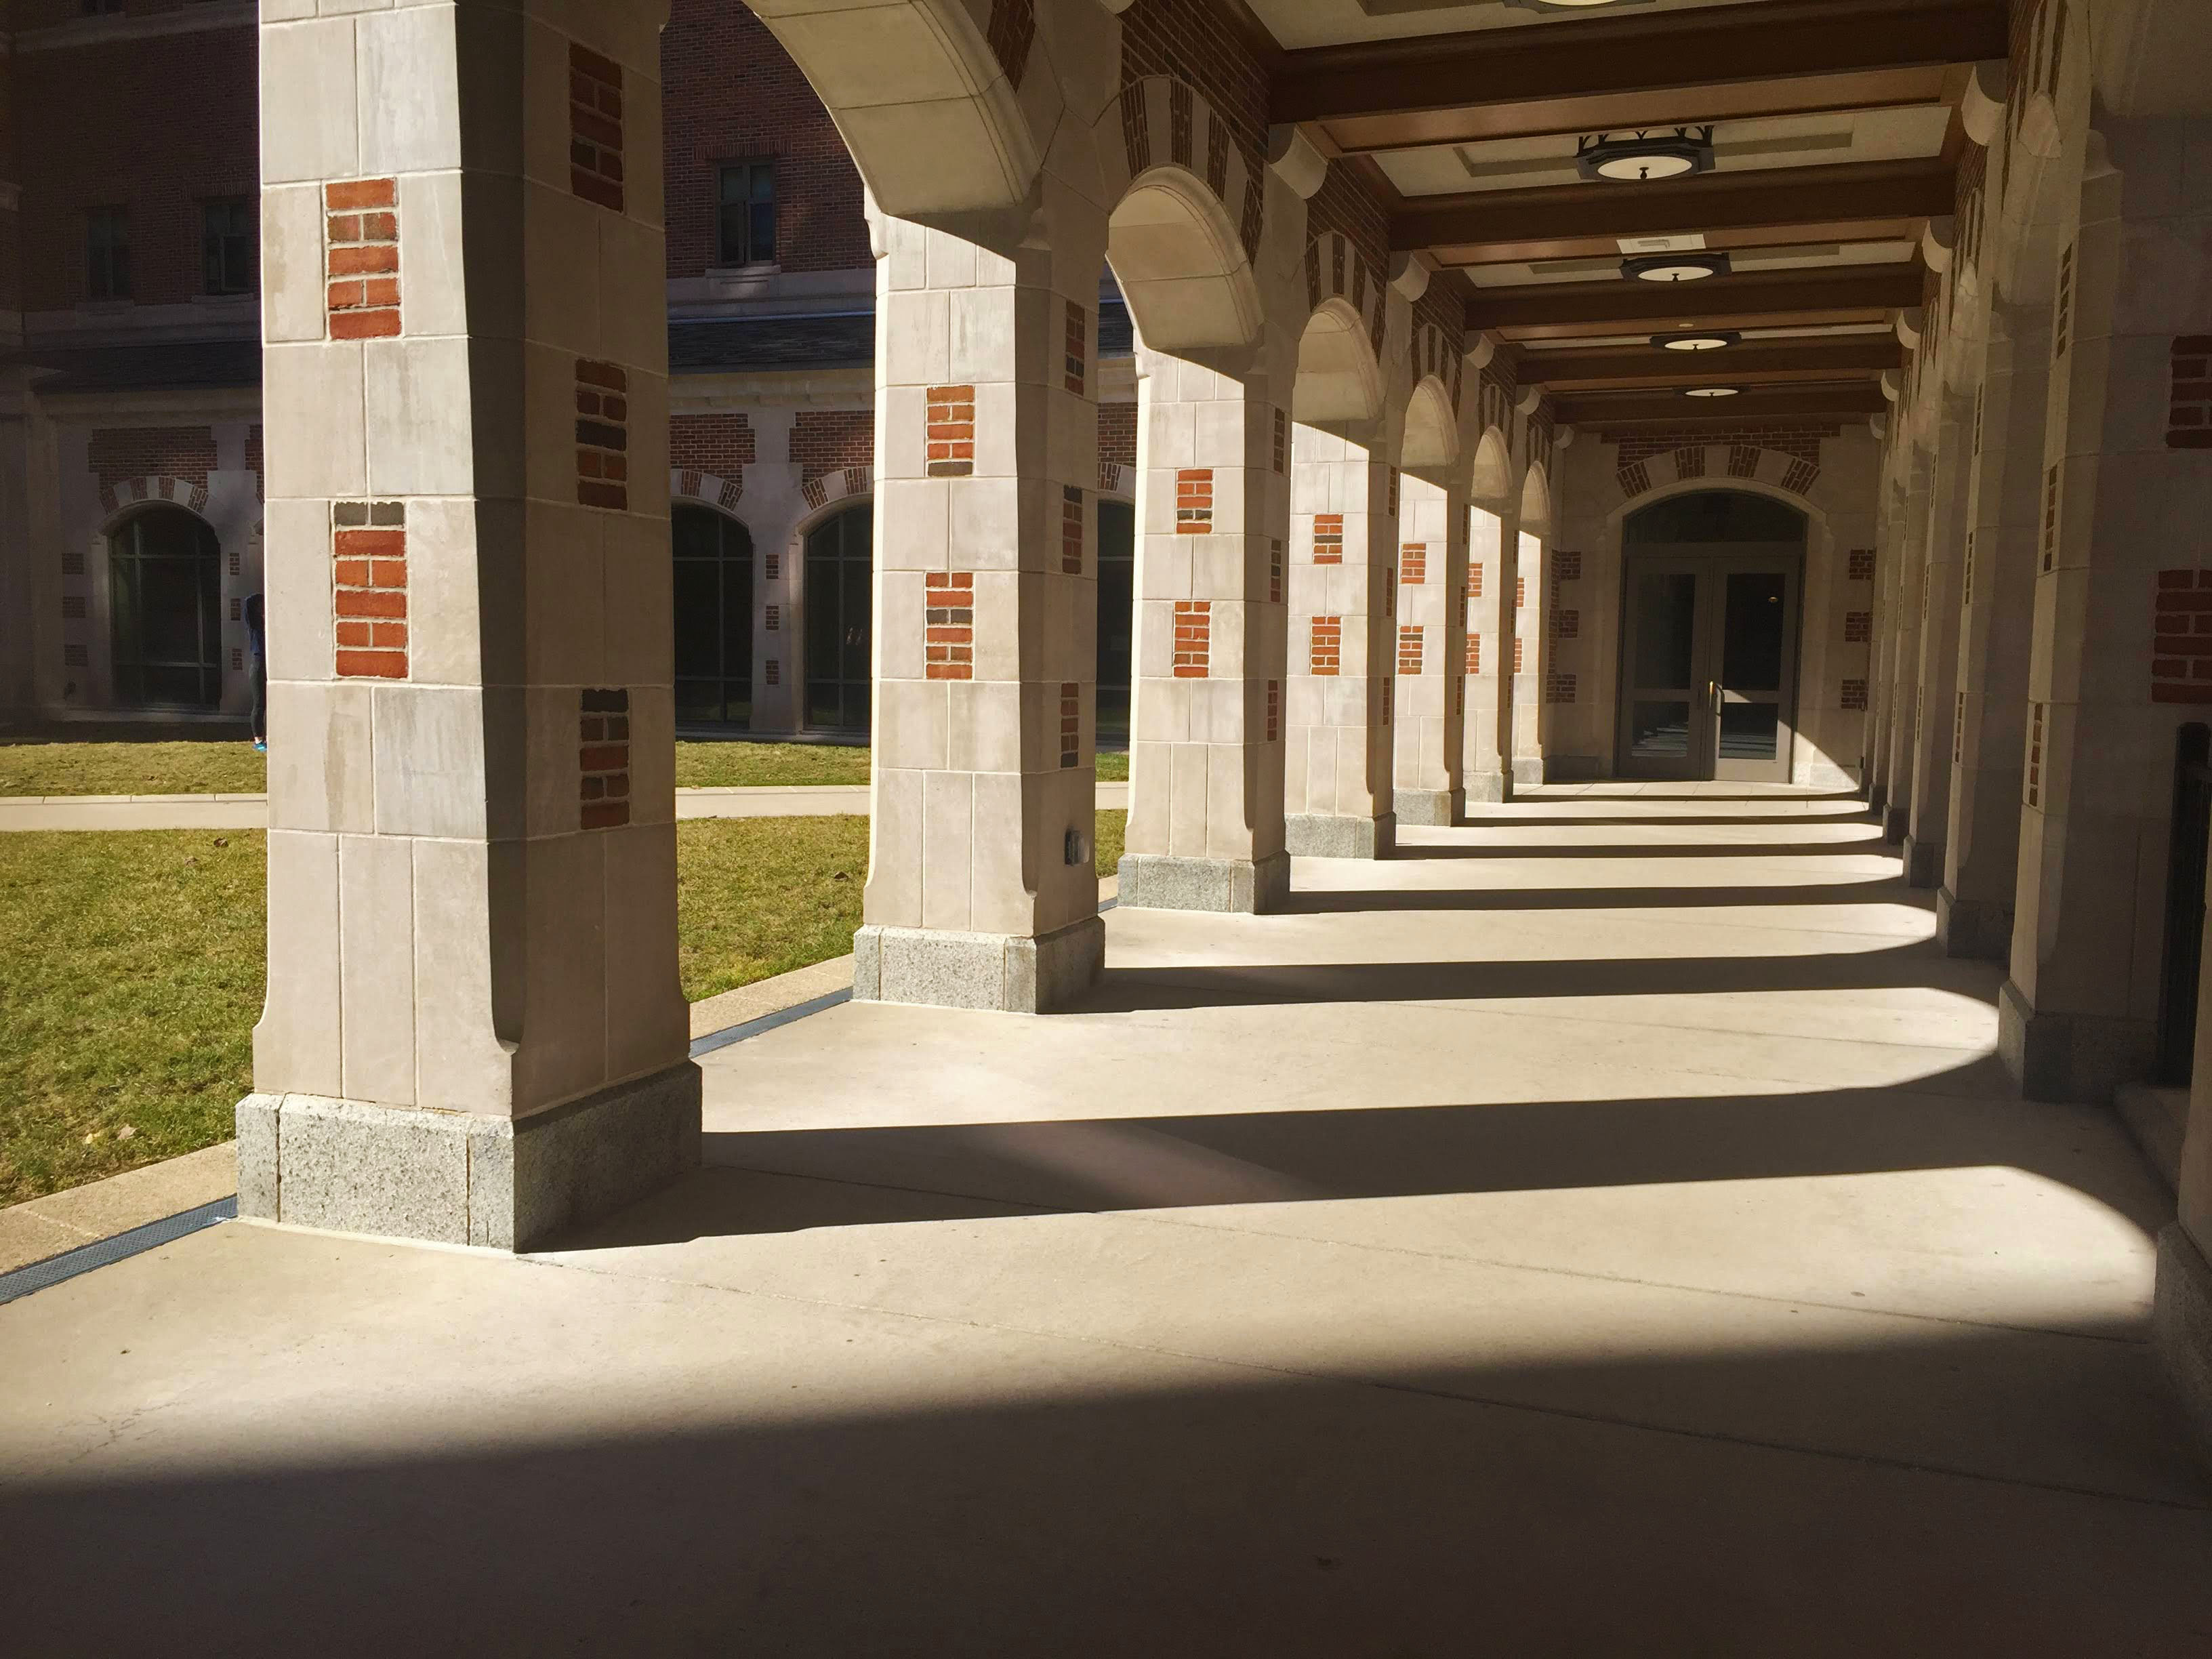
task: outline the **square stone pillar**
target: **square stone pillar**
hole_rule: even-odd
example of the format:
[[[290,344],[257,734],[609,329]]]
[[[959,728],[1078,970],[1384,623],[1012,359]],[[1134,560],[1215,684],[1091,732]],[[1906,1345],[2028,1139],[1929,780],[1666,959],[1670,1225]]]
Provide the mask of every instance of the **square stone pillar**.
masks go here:
[[[1879,821],[1885,815],[1890,790],[1889,766],[1890,672],[1895,659],[1891,632],[1897,607],[1893,592],[1899,560],[1899,513],[1895,495],[1885,483],[1876,525],[1875,580],[1873,599],[1872,640],[1869,655],[1868,701],[1861,789]]]
[[[2050,319],[2047,307],[1994,306],[1990,334],[1972,429],[1973,480],[1966,562],[1961,573],[1958,756],[1954,763],[1942,885],[1937,895],[1938,933],[1949,955],[2001,961],[2008,960],[2017,869],[2029,661],[2032,651],[2045,410],[2049,386]]]
[[[1522,531],[1513,538],[1513,555],[1506,566],[1510,585],[1500,592],[1500,612],[1510,621],[1510,633],[1503,628],[1501,673],[1510,673],[1510,764],[1512,787],[1516,790],[1535,787],[1545,781],[1545,720],[1543,713],[1547,659],[1547,550],[1540,538]]]
[[[1971,410],[1959,398],[1945,398],[1935,454],[1927,539],[1922,562],[1920,659],[1917,670],[1922,727],[1913,751],[1905,860],[1908,885],[1936,888],[1941,882],[1949,816],[1951,777],[1960,717],[1956,701],[1960,592],[1970,496]]]
[[[1400,477],[1368,441],[1294,422],[1289,631],[1290,679],[1285,769],[1286,846],[1296,855],[1384,858],[1395,848],[1391,744],[1396,629],[1395,591]]]
[[[1397,589],[1399,617],[1395,654],[1394,811],[1399,823],[1449,826],[1463,817],[1466,797],[1462,779],[1467,717],[1466,636],[1468,511],[1463,494],[1407,475],[1401,479],[1401,521]]]
[[[1895,555],[1885,561],[1895,573],[1889,588],[1889,634],[1884,651],[1887,678],[1887,801],[1883,810],[1885,839],[1901,844],[1909,828],[1913,776],[1923,715],[1919,683],[1920,643],[1924,611],[1924,574],[1931,510],[1931,480],[1924,458],[1915,457],[1902,510]]]
[[[1234,372],[1139,348],[1137,619],[1133,715],[1131,811],[1117,896],[1121,905],[1249,913],[1278,908],[1289,891],[1290,857],[1284,842],[1284,753],[1290,482],[1289,412],[1267,397],[1265,377],[1248,364]]]
[[[1507,615],[1498,595],[1509,592],[1504,548],[1518,537],[1512,514],[1474,507],[1468,514],[1468,557],[1465,585],[1467,629],[1462,665],[1467,687],[1468,714],[1463,728],[1463,780],[1465,801],[1474,803],[1503,802],[1510,793],[1511,676],[1501,665],[1510,663],[1510,645],[1501,653]]]
[[[1029,1012],[1065,1005],[1091,984],[1103,960],[1095,867],[1096,493],[1097,300],[1106,217],[1047,179],[1048,206],[992,246],[897,219],[878,218],[873,751],[870,871],[855,949],[854,997],[866,1000]]]
[[[2154,1054],[2166,929],[2168,846],[2178,727],[2212,718],[2212,477],[2206,422],[2212,399],[2212,180],[2203,167],[2205,125],[2191,122],[2113,121],[2091,145],[2069,241],[2061,257],[2054,309],[2053,384],[2045,447],[2025,787],[2010,980],[2001,996],[2000,1054],[2031,1097],[2106,1102],[2118,1085],[2148,1075]]]
[[[255,1038],[255,1092],[238,1108],[240,1212],[302,1225],[520,1249],[671,1181],[700,1158],[700,1086],[678,973],[659,31],[665,0],[575,6],[464,0],[295,19],[301,7],[266,7],[260,34],[268,634],[270,654],[269,990]]]

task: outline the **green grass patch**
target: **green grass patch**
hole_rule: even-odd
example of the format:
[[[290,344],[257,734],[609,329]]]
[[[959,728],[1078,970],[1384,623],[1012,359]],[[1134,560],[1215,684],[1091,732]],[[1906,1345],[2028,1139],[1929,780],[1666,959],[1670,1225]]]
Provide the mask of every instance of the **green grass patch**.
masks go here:
[[[258,831],[18,832],[0,835],[0,935],[20,943],[0,954],[0,1205],[17,1202],[228,1139],[235,1102],[251,1088],[251,1033],[264,990],[265,838]],[[684,992],[692,1000],[847,953],[860,921],[867,853],[867,818],[841,817],[685,821],[678,825],[678,949]],[[1127,813],[1097,814],[1097,869],[1110,876],[1121,857]]]
[[[718,742],[679,742],[677,745],[676,781],[678,787],[793,787],[825,785],[867,785],[871,751],[867,748],[793,743]]]

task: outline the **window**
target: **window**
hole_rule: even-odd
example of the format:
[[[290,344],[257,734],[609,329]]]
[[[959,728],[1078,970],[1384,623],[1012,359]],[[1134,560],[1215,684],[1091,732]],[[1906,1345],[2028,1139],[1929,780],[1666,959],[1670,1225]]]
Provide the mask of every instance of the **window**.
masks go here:
[[[864,502],[845,508],[807,533],[805,544],[805,723],[814,729],[860,732],[869,728],[872,682],[872,510]]]
[[[745,526],[708,507],[678,505],[671,512],[674,563],[675,682],[677,719],[680,726],[722,725],[750,726],[753,649],[753,550]]]
[[[87,293],[93,301],[127,300],[131,293],[127,210],[118,206],[91,209],[87,215]]]
[[[717,264],[725,267],[770,263],[775,258],[775,214],[773,164],[766,161],[724,165],[720,170],[717,241]]]
[[[204,521],[180,507],[159,505],[129,518],[109,538],[115,695],[125,706],[215,708],[221,696],[220,548],[213,532]]]
[[[249,198],[232,198],[204,203],[204,289],[208,295],[233,295],[252,293],[255,288],[256,203]]]

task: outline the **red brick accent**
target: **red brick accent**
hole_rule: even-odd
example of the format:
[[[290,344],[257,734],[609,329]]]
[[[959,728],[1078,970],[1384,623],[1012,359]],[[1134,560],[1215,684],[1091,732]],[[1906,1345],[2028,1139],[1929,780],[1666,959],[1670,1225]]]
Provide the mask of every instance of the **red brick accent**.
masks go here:
[[[1062,546],[1062,574],[1080,575],[1084,568],[1086,514],[1084,492],[1079,485],[1064,485],[1063,489]]]
[[[1577,678],[1573,672],[1554,672],[1546,676],[1545,701],[1552,704],[1571,704],[1577,700]]]
[[[1423,670],[1425,629],[1419,625],[1401,625],[1399,629],[1397,668],[1400,676],[1419,676]]]
[[[1850,580],[1872,582],[1876,577],[1876,550],[1870,549],[1855,549],[1850,550],[1848,556],[1848,577]]]
[[[1516,635],[1514,641],[1513,659],[1513,671],[1516,674],[1524,672],[1525,639]]]
[[[1406,585],[1425,585],[1425,543],[1406,543],[1401,548],[1400,582]]]
[[[1552,573],[1554,582],[1578,580],[1583,574],[1583,553],[1573,550],[1559,550],[1552,554]]]
[[[629,697],[627,689],[586,689],[580,690],[579,742],[580,828],[587,831],[627,825],[630,817],[629,762]]]
[[[2040,805],[2041,766],[2045,735],[2046,703],[2039,702],[2031,702],[2031,721],[2025,777],[2025,802],[2033,808]]]
[[[405,679],[409,674],[407,551],[404,503],[397,501],[338,501],[332,504],[334,671],[337,677]]]
[[[1213,474],[1212,469],[1184,469],[1176,473],[1176,533],[1180,535],[1211,534],[1212,525]]]
[[[1154,76],[1172,76],[1193,85],[1224,123],[1229,138],[1237,145],[1255,180],[1263,178],[1265,137],[1267,125],[1267,70],[1255,52],[1249,37],[1226,13],[1200,0],[1137,0],[1121,15],[1122,85]]]
[[[1341,564],[1343,554],[1343,515],[1337,514],[1316,514],[1314,520],[1314,562],[1317,564]]]
[[[1620,467],[1616,474],[1617,482],[1625,496],[1632,497],[1647,492],[1651,487],[1647,470],[1644,465],[1638,464]]]
[[[1395,467],[1387,468],[1387,485],[1386,489],[1387,514],[1395,520],[1400,512],[1400,471]]]
[[[993,0],[986,40],[1006,76],[1011,88],[1019,88],[1036,33],[1035,0]]]
[[[1524,575],[1516,575],[1516,579],[1514,604],[1516,610],[1526,606],[1527,579]]]
[[[2191,704],[2212,702],[2212,570],[2178,569],[2159,572],[2155,593],[2151,691],[2153,702]]]
[[[1706,474],[1706,448],[1701,444],[1678,448],[1674,452],[1678,478],[1702,477]]]
[[[675,416],[670,422],[671,463],[679,470],[711,474],[731,482],[742,482],[743,469],[757,461],[757,435],[745,412]],[[794,429],[793,448],[798,448],[798,435]],[[801,410],[799,418],[815,411]]]
[[[1468,674],[1479,674],[1480,671],[1480,635],[1470,630],[1466,635],[1464,672]]]
[[[1554,637],[1562,640],[1572,640],[1579,638],[1579,611],[1574,609],[1559,608],[1554,611],[1553,622]]]
[[[781,580],[781,554],[770,552],[763,555],[763,580],[769,581]]]
[[[933,386],[927,391],[927,475],[930,477],[967,477],[974,474],[975,395],[973,385]]]
[[[1749,479],[1756,477],[1762,451],[1757,445],[1737,443],[1730,446],[1728,471],[1731,478]]]
[[[1266,683],[1265,725],[1265,738],[1267,742],[1273,743],[1279,740],[1280,731],[1280,714],[1281,702],[1280,682],[1271,678]]]
[[[85,620],[88,613],[88,601],[85,595],[63,595],[61,600],[61,616],[64,620]]]
[[[2063,252],[2058,272],[2055,307],[2054,362],[2066,356],[2070,343],[2072,289],[2075,247],[2069,245]]]
[[[2048,468],[2045,474],[2042,532],[2042,571],[2054,570],[2059,526],[2058,501],[2060,465],[2055,463]]]
[[[216,465],[216,448],[211,427],[106,428],[91,433],[87,459],[100,486],[102,509],[112,514],[127,500],[149,499],[134,492],[127,496],[117,487],[148,478],[172,478],[191,488],[184,503],[197,511],[205,504],[208,477]]]
[[[1388,677],[1374,681],[1373,691],[1379,711],[1379,724],[1387,728],[1391,723],[1395,700]]]
[[[255,476],[257,501],[265,497],[265,469],[264,429],[260,423],[249,426],[246,441],[246,462]]]
[[[1817,481],[1820,470],[1817,465],[1802,459],[1793,461],[1782,479],[1782,487],[1802,495],[1808,493]]]
[[[1599,442],[1618,446],[1617,466],[1626,468],[1690,448],[1701,452],[1707,447],[1729,446],[1729,477],[1746,477],[1755,475],[1760,450],[1771,450],[1820,465],[1822,440],[1840,435],[1839,425],[1796,425],[1723,419],[1708,425],[1686,424],[1673,429],[1601,431]]]
[[[1097,406],[1097,452],[1102,477],[1101,489],[1108,487],[1107,475],[1113,468],[1135,465],[1136,405],[1133,402],[1100,403]]]
[[[1954,721],[1953,754],[1954,763],[1963,762],[1964,728],[1966,704],[1966,692],[1961,689],[1955,695]]]
[[[764,684],[769,686],[775,686],[780,684],[780,659],[771,658],[765,660]]]
[[[1468,593],[1471,599],[1480,599],[1483,594],[1484,567],[1482,562],[1471,562],[1468,568]]]
[[[1844,619],[1844,637],[1846,643],[1866,643],[1871,641],[1872,613],[1864,610],[1845,612]]]
[[[619,365],[578,358],[576,362],[575,431],[579,503],[597,507],[627,511],[628,457],[627,453],[627,374]]]
[[[1316,676],[1336,676],[1340,664],[1341,617],[1337,616],[1316,616],[1312,619],[1310,650],[1310,672]]]
[[[1272,463],[1273,471],[1279,475],[1286,473],[1288,454],[1287,417],[1285,410],[1278,406],[1273,410]]]
[[[2212,449],[2212,335],[2178,337],[2172,347],[2171,400],[2166,446],[2175,449]]]
[[[1066,315],[1063,385],[1066,391],[1079,396],[1086,392],[1089,325],[1085,311],[1076,301],[1066,301]]]
[[[1285,545],[1282,538],[1271,538],[1268,589],[1268,603],[1281,603],[1283,599],[1285,568]]]
[[[1079,763],[1081,720],[1079,683],[1061,683],[1060,696],[1060,765],[1063,769],[1076,767]]]
[[[573,193],[618,213],[625,210],[623,70],[619,65],[573,42],[570,48],[571,180]]]
[[[1847,678],[1841,681],[1840,706],[1844,710],[1864,710],[1868,706],[1868,682],[1863,678]]]
[[[974,576],[972,573],[933,573],[927,576],[926,586],[926,678],[933,680],[969,680],[973,679],[974,604]]]
[[[1176,601],[1174,605],[1175,645],[1173,678],[1207,678],[1210,670],[1210,601]]]
[[[330,337],[342,340],[397,337],[401,331],[399,254],[395,180],[388,178],[326,184],[325,190],[326,248],[326,306]]]
[[[780,631],[781,607],[775,604],[769,604],[764,606],[764,631]]]

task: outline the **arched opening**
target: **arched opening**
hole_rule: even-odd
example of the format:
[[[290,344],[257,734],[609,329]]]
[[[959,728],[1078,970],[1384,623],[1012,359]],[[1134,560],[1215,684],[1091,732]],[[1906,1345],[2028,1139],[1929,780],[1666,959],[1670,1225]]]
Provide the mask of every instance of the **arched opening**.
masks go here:
[[[1405,469],[1433,470],[1449,468],[1457,454],[1456,420],[1447,393],[1435,379],[1428,376],[1417,384],[1407,407],[1401,446],[1401,465]]]
[[[1615,763],[1622,777],[1788,782],[1790,775],[1796,701],[1796,662],[1808,521],[1801,513],[1751,491],[1708,491],[1677,495],[1637,511],[1623,525],[1622,652]]]
[[[678,725],[750,727],[751,718],[754,574],[753,547],[744,525],[707,507],[678,504],[672,509],[675,709]]]
[[[1256,337],[1261,322],[1260,297],[1243,251],[1219,207],[1195,179],[1178,169],[1158,169],[1137,180],[1114,210],[1109,223],[1108,263],[1147,347],[1173,352],[1243,345]]]
[[[805,538],[805,692],[804,719],[809,729],[865,734],[870,726],[872,601],[872,507],[863,503],[842,508],[811,529]]]
[[[1134,582],[1134,510],[1128,501],[1101,497],[1097,501],[1097,595],[1096,724],[1097,743],[1099,748],[1127,748],[1131,734]]]
[[[109,534],[113,681],[116,702],[125,706],[213,709],[221,698],[220,547],[213,530],[194,514],[173,506],[155,506],[133,514]]]
[[[1316,425],[1340,425],[1376,420],[1381,410],[1381,375],[1359,315],[1347,302],[1332,298],[1314,312],[1306,326],[1300,343],[1297,373],[1293,391],[1293,414],[1300,422]]]

